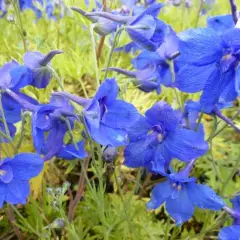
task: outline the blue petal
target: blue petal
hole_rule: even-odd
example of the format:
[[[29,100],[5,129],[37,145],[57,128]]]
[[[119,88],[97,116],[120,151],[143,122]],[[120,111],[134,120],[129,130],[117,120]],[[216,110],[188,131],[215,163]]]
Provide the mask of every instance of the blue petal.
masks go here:
[[[201,91],[204,87],[206,83],[212,76],[216,70],[216,65],[217,64],[213,63],[208,65],[199,66],[188,64],[183,67],[177,72],[176,76],[176,80],[174,84],[179,90],[185,92],[189,93],[193,93]]]
[[[217,71],[213,74],[211,76],[207,81],[200,99],[200,103],[203,108],[204,108],[205,112],[211,112],[213,106],[219,102],[219,98],[220,96],[223,92],[229,82],[229,79],[234,79],[234,71],[232,70],[221,74],[220,71]]]
[[[220,37],[213,29],[209,28],[198,28],[196,29],[190,29],[183,32],[179,34],[180,41],[179,42],[179,49],[181,54],[179,58],[186,63],[194,63],[198,65],[204,65],[212,63],[221,59],[222,53],[222,41]]]
[[[166,209],[167,211],[174,220],[175,220],[177,225],[180,225],[189,220],[192,216],[194,212],[194,207],[191,201],[188,196],[187,192],[184,185],[182,185],[182,189],[181,190],[180,189],[176,198],[171,198],[167,199],[166,204]]]
[[[39,68],[40,66],[39,62],[43,59],[44,55],[43,54],[39,52],[34,52],[33,51],[25,53],[23,57],[24,63],[24,65],[30,68],[31,69]]]
[[[196,206],[200,208],[214,210],[220,210],[225,204],[223,200],[209,187],[205,185],[193,183],[188,183],[186,187],[188,194],[189,198],[190,198],[192,203]]]
[[[6,187],[6,196],[5,200],[7,203],[14,204],[26,204],[26,199],[28,196],[30,192],[30,185],[28,181],[27,180],[23,180],[17,179],[14,178]]]
[[[174,111],[170,105],[163,101],[160,101],[155,104],[148,110],[147,110],[145,114],[147,121],[153,125],[156,125],[161,124],[165,130],[170,131],[175,129],[179,121],[178,117],[176,116]]]
[[[106,79],[100,86],[98,90],[93,99],[93,101],[99,100],[103,97],[106,104],[110,103],[117,98],[119,89],[117,83],[115,79]]]
[[[146,15],[144,16],[133,23],[129,24],[132,25],[128,28],[127,26],[126,30],[129,34],[131,38],[131,34],[135,32],[141,35],[147,39],[151,39],[151,38],[154,34],[156,27],[156,22],[154,18],[148,15]],[[133,27],[135,28],[130,28]]]
[[[157,65],[161,63],[161,61],[163,61],[157,52],[154,52],[144,51],[137,56],[137,57],[132,60],[132,65],[133,63],[134,68],[139,69],[144,69],[147,65],[151,64],[155,64]]]
[[[90,103],[90,105],[85,108],[84,111],[84,115],[86,124],[90,131],[91,131],[92,128],[96,129],[99,128],[101,117],[101,111],[100,106],[98,101],[94,100]]]
[[[235,225],[231,226],[222,228],[220,232],[219,233],[219,240],[239,240],[240,234],[240,226],[238,225]]]
[[[31,84],[32,80],[33,80],[32,71],[28,68],[24,66],[20,66],[15,68],[10,72],[11,78],[11,89],[15,91],[28,85]]]
[[[35,177],[42,171],[44,164],[43,160],[41,159],[39,155],[31,153],[22,153],[17,155],[16,155],[9,164],[12,168],[14,178],[24,180],[29,180],[34,177]]]
[[[230,14],[226,15],[223,15],[211,17],[210,16],[207,20],[207,26],[210,28],[214,29],[217,33],[221,34],[225,32],[227,30],[234,27],[235,26],[232,15]]]
[[[124,155],[124,165],[134,168],[139,167],[145,167],[149,165],[152,160],[154,156],[155,150],[155,146],[153,146],[149,144],[144,140],[139,140],[141,141],[134,142],[130,142],[128,146],[125,148]]]
[[[149,51],[155,52],[158,47],[158,45],[153,42],[149,39],[144,36],[140,33],[136,31],[131,29],[127,29],[127,31],[129,35],[133,42],[134,42],[140,46],[141,47]]]
[[[0,69],[0,79],[1,79],[0,83],[0,87],[9,87],[11,83],[11,77],[10,72],[14,69],[20,65],[15,61],[13,59],[12,61],[3,65]]]
[[[240,29],[238,28],[232,28],[230,29],[224,33],[223,32],[222,38],[227,47],[231,47],[234,50],[239,50],[240,46]]]
[[[41,154],[42,148],[43,148],[44,140],[44,131],[38,128],[34,122],[33,120],[32,125],[32,131],[33,143],[37,153],[40,154]]]
[[[88,155],[84,148],[84,141],[81,141],[77,143],[78,149],[75,148],[75,144],[70,144],[63,146],[60,150],[56,155],[56,157],[64,159],[71,160],[76,159],[76,156],[78,156],[77,158],[83,159],[84,158]]]
[[[139,116],[139,114],[137,110],[133,105],[122,100],[116,100],[107,105],[106,111],[103,116],[102,119],[102,123],[107,126],[109,127],[116,128],[126,128],[130,127],[138,120]]]
[[[239,97],[240,95],[240,65],[236,68],[235,75],[235,90],[237,93]]]
[[[47,68],[49,67],[40,67],[33,70],[33,82],[32,80],[31,85],[37,88],[46,88],[49,83],[50,79],[51,79],[52,75],[49,69]]]
[[[151,130],[152,126],[147,122],[146,118],[141,115],[140,115],[137,121],[132,127],[128,129],[128,136],[131,142],[133,141],[137,141],[141,139],[146,138],[147,133]]]
[[[171,132],[168,133],[167,138],[163,140],[165,145],[168,149],[172,156],[173,157],[177,158],[180,160],[185,161],[189,161],[205,154],[208,150],[208,145],[206,141],[204,141],[204,132],[200,129],[196,132],[191,130],[185,129],[176,129],[175,131]]]
[[[122,146],[127,145],[128,141],[127,140],[127,132],[124,130],[116,128],[114,129],[106,126],[102,124],[100,124],[99,128],[95,128],[89,129],[89,133],[92,138],[98,143],[105,146],[113,146],[117,147],[118,146]]]
[[[229,82],[223,91],[219,99],[219,103],[223,104],[225,103],[234,102],[232,101],[236,100],[238,94],[237,94],[236,90],[235,81],[233,81],[237,78],[233,79],[229,79]]]
[[[6,194],[6,184],[0,182],[0,207],[1,209],[5,200]]]
[[[151,199],[147,204],[147,209],[151,210],[152,209],[156,209],[161,205],[169,198],[171,197],[173,190],[173,188],[170,181],[168,180],[162,183],[156,184],[152,191]]]
[[[3,174],[0,174],[0,181],[7,184],[8,183],[12,181],[13,177],[13,171],[10,165],[11,164],[3,164],[0,168],[1,171],[3,171]]]
[[[44,154],[44,161],[46,161],[50,159],[58,153],[62,147],[64,143],[64,138],[65,134],[68,129],[66,123],[61,121],[62,120],[55,120],[51,129],[47,137],[42,150],[42,154]]]

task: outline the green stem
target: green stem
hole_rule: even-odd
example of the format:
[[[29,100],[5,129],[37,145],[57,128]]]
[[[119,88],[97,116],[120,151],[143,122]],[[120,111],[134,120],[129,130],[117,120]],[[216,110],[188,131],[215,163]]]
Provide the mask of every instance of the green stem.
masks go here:
[[[166,228],[165,233],[164,240],[168,240],[169,233],[170,223],[170,217],[168,217],[167,220]]]
[[[21,123],[20,136],[20,137],[15,149],[15,154],[17,154],[22,144],[24,136],[24,132],[25,128],[24,129],[25,125],[25,115],[24,113],[20,114],[22,115]]]
[[[233,177],[238,170],[238,168],[240,164],[240,155],[238,155],[238,156],[233,167],[231,172],[227,178],[223,183],[222,188],[220,192],[220,196],[223,196],[224,194],[225,188],[227,187],[228,183]]]
[[[107,59],[107,63],[105,71],[104,79],[106,79],[108,74],[108,69],[109,71],[110,64],[114,50],[116,47],[118,43],[120,35],[123,29],[124,28],[119,28],[116,32],[114,37],[112,45]]]
[[[195,28],[197,28],[200,16],[203,8],[203,4],[204,0],[200,0],[200,4],[198,9],[195,23]]]
[[[92,46],[93,56],[95,71],[96,79],[97,89],[100,85],[100,82],[98,70],[98,65],[97,58],[96,45],[94,35],[94,25],[91,25],[90,28],[90,33]]]

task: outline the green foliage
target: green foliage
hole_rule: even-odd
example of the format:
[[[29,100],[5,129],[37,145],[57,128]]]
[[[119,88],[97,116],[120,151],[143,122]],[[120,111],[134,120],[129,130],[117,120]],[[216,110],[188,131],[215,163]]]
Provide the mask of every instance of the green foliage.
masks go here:
[[[32,183],[32,191],[37,191],[37,196],[30,198],[26,206],[16,206],[14,209],[16,225],[20,230],[24,239],[60,239],[81,240],[85,239],[110,240],[181,239],[209,239],[216,238],[219,227],[231,222],[225,222],[226,216],[220,212],[216,214],[208,211],[200,210],[196,211],[195,217],[181,227],[175,227],[173,221],[168,218],[163,207],[154,212],[147,212],[145,205],[149,197],[149,191],[154,183],[148,176],[136,183],[137,172],[121,166],[123,159],[121,151],[114,167],[102,163],[100,150],[95,148],[92,152],[96,159],[86,173],[89,179],[83,197],[77,207],[74,220],[70,223],[67,217],[70,195],[75,194],[82,165],[77,161],[66,162],[54,159],[39,180],[38,184]],[[96,89],[95,71],[98,71],[101,80],[103,80],[103,74],[101,70],[105,67],[110,46],[108,39],[106,39],[99,65],[99,69],[95,70],[89,27],[89,22],[73,12],[56,22],[43,18],[37,21],[32,11],[25,11],[21,16],[23,24],[23,28],[26,32],[26,44],[28,50],[39,51],[46,53],[51,49],[63,49],[65,53],[54,58],[52,66],[59,77],[55,76],[50,85],[45,90],[37,90],[32,87],[27,87],[23,91],[42,102],[46,102],[52,92],[59,88],[58,77],[63,82],[65,91],[87,97],[91,97]],[[198,161],[192,174],[199,179],[212,187],[222,196],[228,198],[236,193],[240,187],[240,180],[238,174],[240,168],[239,137],[232,128],[228,127],[212,141],[212,151]],[[172,103],[174,108],[178,106],[173,90],[164,88],[161,96],[154,93],[144,94],[127,82],[129,80],[122,76],[117,75],[117,80],[121,87],[121,97],[135,105],[142,112],[159,100],[166,100]],[[0,37],[0,65],[13,58],[21,62],[24,51],[23,43],[20,36],[18,25],[6,19],[0,19],[0,29],[3,33]],[[174,30],[180,31],[190,27],[205,26],[206,16],[198,17],[199,1],[196,0],[193,8],[189,9],[172,7],[162,11],[160,17],[168,23],[172,25]],[[10,217],[6,207],[0,210],[0,239],[15,239],[14,230],[9,221]],[[112,61],[116,67],[131,69],[130,61],[132,56],[122,53],[114,53]],[[30,117],[26,116],[25,130],[23,138],[24,142],[19,151],[33,151],[30,134]],[[219,0],[214,8],[210,11],[210,15],[231,13],[228,1]],[[212,134],[211,130],[215,120],[204,115],[204,123],[207,129],[208,138]],[[80,7],[84,7],[84,0],[65,0],[67,6],[75,5]],[[71,182],[70,193],[66,191],[64,183],[67,181]],[[16,143],[22,138],[19,124],[16,139]],[[124,34],[120,40],[120,45],[130,40]],[[225,111],[232,118],[236,112],[236,107],[231,111]],[[133,196],[133,191],[136,184],[140,186],[138,193]],[[113,176],[113,171],[117,172],[120,183],[116,182]],[[96,46],[100,40],[99,36],[94,35]],[[182,164],[176,163],[173,168],[179,169]],[[56,197],[56,189],[63,189]],[[224,124],[220,122],[217,129],[221,129]],[[190,96],[181,94],[182,100]],[[199,96],[193,94],[190,98],[195,99]],[[80,130],[73,135],[79,137]],[[236,118],[235,123],[240,125],[240,121]],[[63,225],[58,224],[59,219],[63,221]],[[10,146],[2,144],[3,149]],[[13,8],[9,14],[14,14]],[[89,145],[87,151],[92,151]],[[111,72],[109,76],[116,76]],[[121,185],[121,191],[117,185]],[[54,190],[49,192],[48,188]]]

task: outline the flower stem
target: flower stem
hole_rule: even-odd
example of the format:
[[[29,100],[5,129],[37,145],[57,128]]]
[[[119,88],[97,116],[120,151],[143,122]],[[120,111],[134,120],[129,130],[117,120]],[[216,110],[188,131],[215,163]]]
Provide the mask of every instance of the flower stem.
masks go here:
[[[232,13],[233,20],[235,24],[238,22],[238,12],[236,2],[235,0],[230,0],[231,11]]]
[[[96,79],[97,89],[100,85],[100,82],[98,70],[98,62],[97,58],[96,45],[94,35],[94,25],[91,25],[90,28],[90,33],[92,46],[93,56],[95,71]]]
[[[123,29],[124,28],[119,28],[115,34],[111,48],[109,54],[107,61],[106,69],[104,77],[105,80],[107,78],[108,72],[110,65],[110,64],[114,50],[116,47],[118,43],[121,32]]]

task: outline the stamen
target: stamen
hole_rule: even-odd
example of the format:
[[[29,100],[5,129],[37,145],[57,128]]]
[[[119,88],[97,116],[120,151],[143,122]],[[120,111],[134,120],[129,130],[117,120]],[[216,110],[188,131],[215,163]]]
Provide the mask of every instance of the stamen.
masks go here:
[[[0,170],[0,176],[2,176],[6,175],[6,171],[2,170]]]
[[[177,189],[179,192],[182,188],[182,186],[180,185],[178,185]]]

